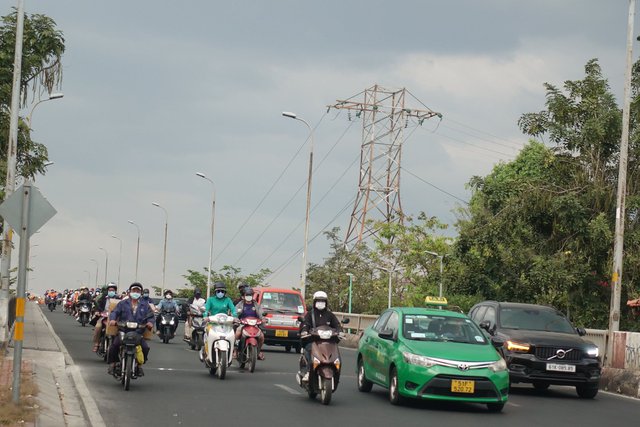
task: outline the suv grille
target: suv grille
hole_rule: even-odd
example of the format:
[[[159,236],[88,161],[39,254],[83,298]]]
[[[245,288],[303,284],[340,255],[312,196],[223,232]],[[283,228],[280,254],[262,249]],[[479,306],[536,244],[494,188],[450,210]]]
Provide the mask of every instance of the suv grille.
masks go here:
[[[566,361],[578,361],[582,359],[582,351],[577,348],[546,347],[535,347],[535,356],[540,359],[547,360],[552,357],[557,355],[558,351],[561,350],[565,352],[564,358],[556,357],[551,360]]]

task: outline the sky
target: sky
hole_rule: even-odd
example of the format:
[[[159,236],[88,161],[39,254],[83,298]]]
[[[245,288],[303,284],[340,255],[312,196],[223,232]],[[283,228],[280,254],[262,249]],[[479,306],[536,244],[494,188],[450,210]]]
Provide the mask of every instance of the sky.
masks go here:
[[[123,289],[136,279],[137,227],[141,233],[137,280],[148,286],[162,286],[164,229],[167,223],[165,289],[183,288],[188,269],[202,271],[208,264],[211,239],[211,204],[215,191],[214,271],[231,264],[249,275],[265,267],[277,272],[267,278],[268,285],[287,288],[299,285],[304,237],[309,131],[303,123],[281,116],[290,110],[314,127],[314,155],[308,261],[321,264],[330,252],[322,231],[337,225],[345,234],[357,191],[362,122],[344,112],[326,108],[377,84],[389,89],[408,89],[407,107],[427,107],[442,114],[442,120],[432,119],[406,129],[402,150],[401,195],[403,212],[413,216],[423,211],[452,226],[448,233],[455,237],[456,212],[471,195],[466,185],[473,176],[489,174],[496,163],[513,160],[529,138],[521,133],[516,123],[521,114],[545,109],[544,82],[562,86],[564,81],[582,79],[586,62],[597,57],[613,91],[621,105],[625,72],[628,7],[627,0],[487,0],[427,1],[331,0],[320,2],[282,0],[222,2],[212,0],[172,1],[161,0],[113,1],[25,0],[25,13],[49,15],[64,35],[62,99],[40,103],[32,116],[32,138],[47,146],[52,164],[34,183],[58,213],[32,237],[28,291],[101,285],[106,282],[118,282]],[[18,1],[0,0],[0,14],[8,15]],[[195,174],[204,173],[216,186]],[[20,112],[24,117],[33,104]]]

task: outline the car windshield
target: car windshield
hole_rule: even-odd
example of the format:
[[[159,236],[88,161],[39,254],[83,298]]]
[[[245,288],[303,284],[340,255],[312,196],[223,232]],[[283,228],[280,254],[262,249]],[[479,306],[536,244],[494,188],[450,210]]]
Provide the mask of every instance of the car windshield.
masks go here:
[[[554,332],[563,333],[575,333],[572,326],[562,313],[550,308],[540,307],[502,307],[500,310],[500,327],[510,329],[517,329]]]
[[[267,310],[283,312],[287,311],[302,314],[304,313],[304,308],[303,303],[299,295],[297,294],[282,292],[264,292],[262,296],[261,304],[262,310]]]
[[[487,344],[484,335],[470,319],[457,317],[437,315],[405,314],[403,318],[403,337],[409,340],[449,342],[454,342],[472,344]]]

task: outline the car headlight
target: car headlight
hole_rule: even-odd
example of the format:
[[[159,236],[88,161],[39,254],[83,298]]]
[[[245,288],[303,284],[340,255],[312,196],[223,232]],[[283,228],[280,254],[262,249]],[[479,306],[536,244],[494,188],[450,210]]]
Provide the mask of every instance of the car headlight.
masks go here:
[[[588,347],[586,350],[587,355],[591,357],[596,358],[599,356],[599,348],[596,346],[592,346],[594,347]]]
[[[509,351],[526,353],[530,350],[530,345],[526,343],[520,343],[509,340],[504,344]]]
[[[404,360],[407,363],[424,367],[429,368],[435,365],[435,362],[431,359],[427,357],[418,355],[412,353],[406,352],[402,352]]]
[[[501,359],[491,365],[487,368],[494,372],[499,372],[507,370],[507,365],[504,359],[501,358]]]

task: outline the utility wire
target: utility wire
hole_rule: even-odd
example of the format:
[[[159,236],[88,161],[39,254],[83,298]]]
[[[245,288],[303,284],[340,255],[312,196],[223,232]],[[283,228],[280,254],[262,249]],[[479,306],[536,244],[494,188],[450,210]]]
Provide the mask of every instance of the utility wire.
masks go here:
[[[465,204],[466,205],[468,205],[468,201],[456,196],[453,194],[439,187],[424,179],[405,168],[401,166],[401,170],[402,170],[408,173],[417,179],[421,181],[439,191]]]
[[[278,183],[282,178],[293,162],[307,142],[310,138],[312,133],[314,133],[317,128],[322,122],[328,113],[327,111],[320,119],[317,124],[313,127],[312,131],[307,137],[303,143],[292,157],[281,173],[271,186],[264,196],[238,229],[236,231],[232,237],[214,259],[214,262],[220,257],[231,244],[242,230],[268,197]]]

